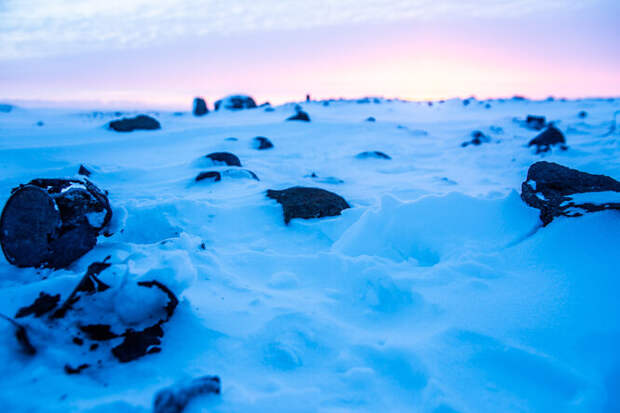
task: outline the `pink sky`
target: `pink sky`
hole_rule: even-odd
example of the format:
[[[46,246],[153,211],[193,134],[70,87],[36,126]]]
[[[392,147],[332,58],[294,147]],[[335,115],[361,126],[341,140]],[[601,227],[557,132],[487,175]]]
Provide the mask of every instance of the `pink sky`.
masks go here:
[[[544,98],[551,95],[565,97],[620,96],[620,33],[617,22],[620,6],[616,2],[592,1],[597,6],[565,11],[559,8],[518,16],[482,16],[441,15],[423,19],[413,18],[384,22],[342,23],[316,27],[261,30],[239,33],[211,33],[193,37],[187,33],[130,47],[102,43],[85,50],[58,51],[48,55],[0,57],[0,100],[76,101],[111,106],[132,102],[174,108],[186,108],[195,94],[205,96],[209,102],[229,93],[250,93],[260,102],[268,100],[274,103],[301,99],[309,92],[314,98],[382,96],[425,100],[474,95],[481,98],[510,96],[519,94],[534,98]]]

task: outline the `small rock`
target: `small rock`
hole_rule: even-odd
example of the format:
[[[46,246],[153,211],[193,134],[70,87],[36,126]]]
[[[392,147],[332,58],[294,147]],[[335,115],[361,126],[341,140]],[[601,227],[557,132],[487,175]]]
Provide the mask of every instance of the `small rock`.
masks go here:
[[[51,311],[57,306],[60,299],[60,295],[58,294],[52,296],[44,292],[40,292],[39,296],[31,305],[24,307],[20,308],[14,318],[19,318],[24,317],[30,315],[34,315],[35,317],[39,317]]]
[[[84,166],[85,165],[80,165],[78,172],[79,175],[82,175],[88,177],[93,173]]]
[[[310,122],[310,118],[308,114],[302,110],[298,109],[295,115],[291,116],[285,120],[289,121],[301,121]]]
[[[12,105],[6,104],[0,104],[0,112],[4,113],[8,113],[12,111],[14,107]]]
[[[222,164],[230,166],[242,166],[240,161],[238,157],[232,153],[226,152],[217,152],[206,155],[206,158],[210,159],[214,164]]]
[[[266,112],[273,112],[276,110],[272,107],[267,107],[263,110]]]
[[[84,363],[75,368],[68,364],[65,364],[64,369],[65,373],[69,375],[78,374],[82,372],[82,371],[91,366],[88,364]]]
[[[221,176],[220,172],[216,171],[208,171],[206,172],[201,172],[196,176],[195,181],[198,182],[205,180],[208,180],[212,182],[217,182],[221,180]]]
[[[366,120],[364,121],[371,122],[376,122],[376,121],[375,117],[371,117],[373,116],[366,118]]]
[[[132,118],[123,118],[119,120],[111,121],[108,125],[109,128],[115,131],[120,132],[131,132],[135,130],[154,130],[161,129],[160,123],[155,119],[149,116],[145,115],[139,115]]]
[[[194,116],[202,116],[207,114],[208,110],[207,105],[204,99],[199,97],[196,97],[193,102],[193,112]]]
[[[42,121],[38,121],[36,124],[36,126],[40,127],[44,126],[44,122]]]
[[[604,175],[595,175],[583,172],[560,165],[556,163],[541,161],[533,164],[529,168],[526,181],[522,185],[522,192],[521,197],[528,205],[541,210],[540,217],[544,225],[548,225],[556,216],[580,216],[584,213],[612,209],[620,210],[620,202],[615,201],[605,202],[576,202],[570,197],[574,194],[611,191],[620,193],[620,183],[612,178]]]
[[[367,159],[371,158],[380,159],[384,159],[388,160],[392,159],[390,156],[382,152],[378,151],[367,151],[359,153],[355,157],[358,159]]]
[[[578,117],[582,119],[586,118],[588,115],[589,114],[585,111],[581,111],[578,113]]]
[[[290,188],[283,190],[267,190],[267,197],[275,200],[282,205],[285,223],[288,224],[292,218],[301,218],[306,219],[340,215],[343,209],[350,208],[349,204],[340,196],[334,193],[319,188],[299,187]]]
[[[534,130],[541,130],[545,128],[546,124],[546,118],[543,116],[539,116],[529,115],[526,117],[525,126],[528,128]]]
[[[221,109],[236,110],[256,108],[257,107],[256,103],[252,97],[245,95],[230,95],[215,102],[214,107],[216,111]]]
[[[253,145],[255,149],[260,150],[264,150],[273,148],[274,146],[271,141],[267,138],[262,136],[258,136],[253,139]]]
[[[559,144],[565,144],[566,142],[565,138],[562,132],[558,129],[552,125],[544,131],[538,135],[528,143],[528,147],[535,145],[537,149],[536,154],[548,151],[552,145]]]
[[[482,144],[483,143],[487,143],[491,141],[490,137],[489,137],[482,132],[478,130],[471,132],[472,139],[469,141],[463,142],[460,146],[465,147],[471,144],[477,146]]]
[[[215,376],[204,376],[189,381],[178,383],[172,386],[159,391],[155,397],[153,407],[153,413],[182,413],[188,404],[194,399],[198,397],[210,395],[219,395],[221,391],[221,383],[219,377]]]

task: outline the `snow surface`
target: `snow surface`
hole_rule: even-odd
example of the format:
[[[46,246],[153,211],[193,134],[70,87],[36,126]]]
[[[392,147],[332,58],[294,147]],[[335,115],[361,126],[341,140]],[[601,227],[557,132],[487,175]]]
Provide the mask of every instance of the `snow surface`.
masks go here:
[[[114,212],[111,238],[100,237],[97,247],[65,270],[18,269],[0,258],[0,312],[13,317],[18,308],[31,303],[41,290],[66,298],[91,263],[109,255],[120,280],[160,280],[178,294],[182,303],[164,329],[162,351],[122,365],[111,357],[77,375],[66,375],[62,368],[69,353],[83,351],[70,343],[63,344],[62,331],[31,331],[33,343],[42,351],[33,358],[19,354],[8,322],[0,326],[0,406],[10,412],[148,412],[157,390],[189,377],[216,373],[222,380],[222,396],[195,400],[185,411],[238,412],[522,412],[608,412],[620,410],[620,314],[617,297],[620,286],[620,213],[607,211],[576,218],[560,218],[541,229],[537,210],[525,206],[518,194],[530,164],[543,158],[525,144],[539,132],[526,130],[513,120],[530,114],[547,116],[566,134],[569,150],[544,154],[544,159],[592,173],[603,173],[620,179],[620,135],[605,136],[620,100],[544,101],[490,101],[491,109],[476,101],[465,107],[459,99],[436,104],[385,101],[358,105],[353,101],[301,103],[313,122],[284,122],[294,111],[292,103],[274,109],[212,112],[201,118],[162,112],[155,114],[162,124],[162,130],[119,134],[103,127],[114,114],[52,109],[16,109],[0,115],[0,204],[5,204],[11,188],[37,177],[74,177],[81,163],[94,172],[90,179],[109,193]],[[267,189],[283,189],[294,185],[317,186],[340,194],[353,206],[338,217],[284,222],[280,205],[264,196]],[[205,165],[204,155],[218,151],[232,151],[261,181],[244,174],[229,174],[221,182],[192,182],[199,171],[231,169]],[[100,308],[135,323],[155,304],[131,289]],[[493,139],[479,146],[460,147],[476,129]],[[266,152],[253,149],[252,138],[266,135],[276,146]],[[393,159],[355,159],[357,153],[379,150]],[[577,117],[580,110],[589,112],[586,120]]]
[[[620,203],[620,192],[610,191],[603,191],[599,192],[593,192],[574,194],[568,197],[572,200],[562,203],[586,204],[601,205],[611,203]]]

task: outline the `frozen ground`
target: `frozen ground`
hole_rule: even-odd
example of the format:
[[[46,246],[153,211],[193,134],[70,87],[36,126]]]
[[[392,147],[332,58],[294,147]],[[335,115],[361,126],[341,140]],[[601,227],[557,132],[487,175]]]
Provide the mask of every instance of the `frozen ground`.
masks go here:
[[[43,290],[66,297],[91,263],[108,255],[118,272],[131,279],[161,279],[178,294],[182,302],[165,328],[162,351],[123,365],[102,353],[103,363],[75,375],[66,375],[62,367],[73,355],[85,351],[64,339],[61,331],[31,333],[40,351],[33,359],[19,353],[7,323],[0,327],[0,405],[8,412],[148,412],[156,390],[187,377],[216,373],[223,380],[221,397],[197,399],[186,411],[239,412],[563,412],[620,412],[620,306],[620,215],[612,210],[571,219],[559,218],[539,229],[538,211],[526,206],[518,196],[529,165],[542,158],[524,145],[537,134],[512,121],[530,114],[548,116],[566,134],[569,150],[548,153],[543,158],[588,172],[620,177],[620,134],[605,136],[620,100],[571,101],[493,101],[490,108],[476,101],[465,107],[458,99],[432,105],[405,102],[302,104],[312,118],[312,123],[284,122],[294,111],[291,103],[268,113],[261,109],[211,113],[203,118],[160,112],[161,131],[119,134],[102,127],[114,115],[69,110],[17,109],[0,115],[0,204],[4,204],[12,187],[38,177],[72,177],[82,163],[94,170],[92,181],[109,192],[114,211],[115,236],[100,239],[97,247],[66,270],[15,269],[0,257],[0,312],[11,316]],[[292,185],[318,186],[342,195],[353,206],[338,217],[283,223],[281,206],[264,196],[267,189],[283,189]],[[191,183],[198,172],[211,169],[199,159],[207,153],[224,150],[235,153],[261,181],[229,176],[216,183]],[[125,315],[140,310],[140,298],[127,293],[114,310]],[[493,141],[479,146],[460,147],[474,129],[484,131]],[[254,136],[267,136],[276,148],[260,152],[250,145]],[[393,159],[355,159],[357,152],[383,151]]]

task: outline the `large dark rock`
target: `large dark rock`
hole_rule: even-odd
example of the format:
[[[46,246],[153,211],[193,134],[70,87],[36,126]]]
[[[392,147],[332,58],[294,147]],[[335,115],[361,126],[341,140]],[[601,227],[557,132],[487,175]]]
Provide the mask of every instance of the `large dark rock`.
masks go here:
[[[378,151],[367,151],[357,154],[356,157],[358,159],[367,159],[371,158],[378,159],[383,159],[388,160],[392,159],[390,156],[382,152]]]
[[[97,237],[110,221],[112,213],[107,197],[102,191],[89,181],[58,179],[36,179],[28,183],[12,190],[12,194],[5,206],[0,219],[0,242],[4,254],[8,262],[19,267],[35,267],[64,268],[96,246]]]
[[[266,137],[258,136],[253,139],[253,146],[255,149],[262,150],[270,149],[274,147],[273,143],[267,138]]]
[[[193,102],[193,114],[196,116],[202,116],[207,114],[208,110],[207,105],[204,99],[199,97],[196,97]]]
[[[161,128],[160,123],[155,119],[149,116],[145,115],[139,115],[132,118],[123,118],[119,120],[111,121],[108,125],[109,128],[115,131],[120,132],[131,132],[135,130],[156,130]]]
[[[334,193],[319,188],[301,187],[292,187],[284,190],[268,190],[266,195],[270,198],[275,200],[282,205],[285,223],[288,224],[292,218],[301,218],[306,219],[340,215],[342,210],[350,208],[349,204],[340,196]]]
[[[565,144],[566,142],[565,138],[562,132],[558,129],[552,125],[544,131],[538,135],[528,143],[528,146],[536,145],[536,153],[540,153],[548,151],[552,145],[561,144]]]
[[[215,376],[204,376],[188,381],[182,382],[161,390],[155,396],[153,407],[153,413],[182,413],[191,400],[197,397],[212,395],[219,395],[221,391],[221,383],[219,377]]]
[[[240,161],[238,157],[232,153],[226,152],[216,152],[206,155],[206,158],[210,160],[215,164],[222,164],[230,166],[242,166]]]
[[[620,209],[620,202],[608,202],[574,201],[571,196],[576,194],[611,191],[620,192],[620,183],[612,178],[604,175],[594,175],[566,167],[553,162],[539,161],[530,166],[527,176],[527,180],[523,182],[521,198],[529,205],[540,210],[540,217],[544,225],[549,224],[556,216],[566,216],[571,217],[580,216],[587,212],[592,212],[610,209]]]
[[[236,110],[256,108],[257,106],[253,98],[249,96],[245,95],[231,95],[216,101],[214,105],[215,110],[217,111],[221,109]]]

